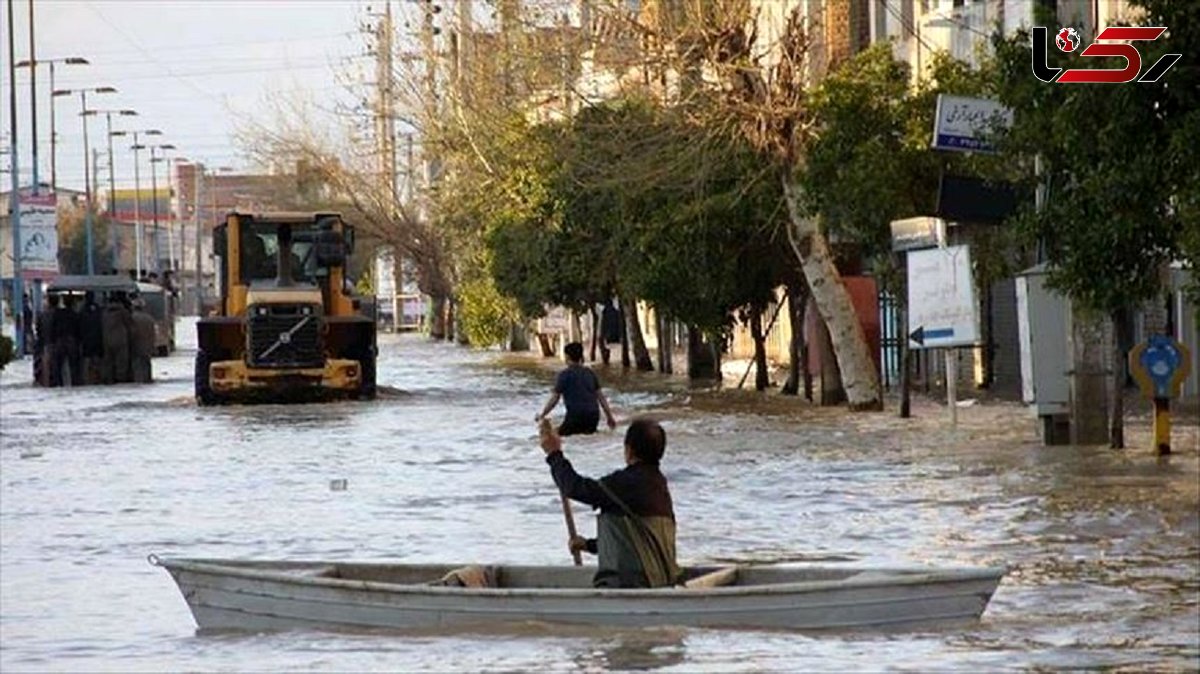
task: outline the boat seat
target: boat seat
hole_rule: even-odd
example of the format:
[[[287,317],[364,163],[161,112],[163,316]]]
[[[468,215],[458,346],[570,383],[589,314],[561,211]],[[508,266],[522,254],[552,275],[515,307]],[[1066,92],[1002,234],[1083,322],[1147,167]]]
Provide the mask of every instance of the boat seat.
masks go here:
[[[734,566],[725,567],[700,575],[685,582],[685,587],[689,589],[703,589],[736,584],[738,573],[738,568]]]
[[[467,565],[447,572],[442,578],[427,583],[432,586],[439,586],[475,588],[497,587],[495,568],[491,566],[473,565]]]

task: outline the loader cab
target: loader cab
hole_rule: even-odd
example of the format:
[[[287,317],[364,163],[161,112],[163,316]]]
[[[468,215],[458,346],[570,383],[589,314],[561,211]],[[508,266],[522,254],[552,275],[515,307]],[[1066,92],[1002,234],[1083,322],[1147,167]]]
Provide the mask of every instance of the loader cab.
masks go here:
[[[354,229],[334,213],[253,215],[232,213],[214,231],[214,254],[218,259],[221,283],[218,292],[221,302],[220,315],[233,316],[245,312],[247,296],[251,289],[288,288],[320,288],[328,314],[347,315],[353,312],[352,302],[345,295],[345,266],[354,246]]]

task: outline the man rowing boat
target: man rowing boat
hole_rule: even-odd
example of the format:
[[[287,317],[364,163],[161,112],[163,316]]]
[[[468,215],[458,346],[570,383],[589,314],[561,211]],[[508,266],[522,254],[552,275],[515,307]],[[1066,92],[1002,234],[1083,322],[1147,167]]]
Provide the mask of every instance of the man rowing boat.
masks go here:
[[[624,447],[626,467],[596,480],[578,475],[562,452],[562,440],[549,424],[542,424],[541,443],[554,480],[564,496],[599,509],[596,539],[574,537],[570,542],[571,550],[585,550],[598,556],[598,569],[593,582],[596,587],[621,588],[650,588],[674,585],[680,580],[681,572],[676,562],[675,521],[671,497],[666,478],[658,468],[666,446],[665,431],[657,421],[644,417],[633,420],[626,433]]]

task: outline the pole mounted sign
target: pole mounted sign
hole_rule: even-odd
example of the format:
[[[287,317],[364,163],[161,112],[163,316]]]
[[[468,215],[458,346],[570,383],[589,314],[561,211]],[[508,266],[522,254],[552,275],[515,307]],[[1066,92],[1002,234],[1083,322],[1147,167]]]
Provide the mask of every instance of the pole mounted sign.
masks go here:
[[[909,251],[907,257],[909,325],[912,329],[909,335],[910,348],[926,349],[931,348],[971,346],[979,342],[979,325],[971,267],[969,248],[965,246],[950,246],[943,248]]]
[[[58,273],[57,199],[53,193],[34,194],[28,192],[21,194],[19,209],[21,213],[20,250],[20,267],[24,278],[43,278],[52,277]]]
[[[1170,454],[1170,398],[1178,396],[1182,384],[1189,374],[1191,366],[1191,357],[1186,345],[1165,335],[1154,335],[1132,348],[1128,356],[1130,372],[1145,397],[1153,401],[1154,407],[1153,431],[1155,448],[1159,455]]]
[[[1096,41],[1079,52],[1080,57],[1119,57],[1125,59],[1126,65],[1121,69],[1074,68],[1065,70],[1048,66],[1048,31],[1046,27],[1039,26],[1032,29],[1032,69],[1036,78],[1047,83],[1107,83],[1156,82],[1181,58],[1182,54],[1172,53],[1164,54],[1140,77],[1142,62],[1141,55],[1135,45],[1128,42],[1157,40],[1167,29],[1166,27],[1107,27],[1097,35]],[[1055,45],[1065,53],[1075,53],[1081,41],[1077,31],[1071,27],[1063,27],[1055,35]],[[1122,41],[1105,45],[1099,41]]]
[[[1013,119],[1010,109],[992,100],[944,94],[938,94],[935,113],[935,127],[931,146],[933,149],[991,153],[997,150],[989,137],[997,127],[1009,128]]]

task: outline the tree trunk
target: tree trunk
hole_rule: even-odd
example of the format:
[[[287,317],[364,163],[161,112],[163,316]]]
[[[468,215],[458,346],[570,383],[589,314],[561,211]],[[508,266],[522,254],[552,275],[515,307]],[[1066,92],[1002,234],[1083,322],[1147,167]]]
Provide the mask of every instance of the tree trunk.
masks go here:
[[[583,338],[583,330],[578,312],[571,310],[570,313],[570,342],[581,342]]]
[[[802,308],[806,298],[806,292],[801,283],[795,287],[789,287],[787,296],[789,320],[791,332],[791,338],[789,346],[789,374],[786,382],[781,390],[781,394],[798,396],[801,380],[801,353],[804,340],[804,333]]]
[[[911,418],[911,401],[910,384],[911,370],[908,321],[907,298],[897,297],[897,304],[900,314],[900,328],[899,332],[900,346],[900,366],[899,379],[900,395],[899,418]]]
[[[611,354],[611,350],[608,345],[607,338],[604,332],[604,324],[601,312],[596,312],[593,308],[596,318],[596,334],[594,341],[598,346],[601,355],[602,363],[606,366],[610,364]]]
[[[641,328],[635,301],[622,302],[626,310],[628,326],[629,342],[632,349],[637,371],[654,371],[653,361],[649,354]]]
[[[656,332],[658,343],[657,355],[658,357],[658,371],[663,374],[668,374],[672,373],[671,356],[670,332],[669,321],[659,307],[655,311],[656,325]]]
[[[757,391],[765,391],[769,384],[766,355],[765,340],[762,323],[762,311],[755,307],[751,312],[750,321],[751,335],[754,342],[754,359],[756,371],[755,387]]]
[[[629,345],[630,335],[628,328],[627,310],[624,301],[621,301],[619,309],[621,319],[620,323],[621,345],[621,357],[622,367],[628,369],[631,365]]]
[[[673,374],[674,340],[674,327],[672,319],[668,315],[664,315],[662,320],[663,326],[663,336],[660,338],[665,340],[659,347],[665,349],[666,354],[665,359],[665,374]]]
[[[455,337],[456,319],[456,315],[453,298],[447,298],[444,303],[445,311],[445,341],[453,341]]]
[[[513,352],[524,351],[528,351],[530,346],[527,327],[521,323],[514,321],[510,327],[509,350]]]
[[[591,318],[591,323],[592,329],[591,333],[590,346],[589,361],[594,363],[596,361],[597,341],[599,339],[600,323],[600,318],[593,306],[589,311]]]
[[[720,379],[719,363],[714,356],[714,350],[710,344],[706,343],[700,330],[689,325],[687,329],[688,352],[687,363],[687,372],[689,379]]]
[[[429,329],[430,339],[439,340],[445,339],[446,335],[446,321],[445,323],[446,299],[444,296],[431,296],[430,321]]]
[[[1108,440],[1107,399],[1107,375],[1105,365],[1111,351],[1105,348],[1105,327],[1107,317],[1099,317],[1074,305],[1068,315],[1068,345],[1070,378],[1070,422],[1071,442],[1075,445],[1090,445],[1103,444]]]
[[[789,240],[801,266],[813,297],[828,328],[833,349],[841,374],[845,393],[852,410],[882,410],[882,395],[879,378],[865,335],[848,292],[842,283],[833,261],[824,235],[820,232],[815,219],[803,217],[800,212],[798,187],[785,177],[783,185],[792,226],[788,228]]]
[[[1123,338],[1127,330],[1127,314],[1123,311],[1117,311],[1112,313],[1113,347],[1111,354],[1112,360],[1112,385],[1110,389],[1110,429],[1109,436],[1110,448],[1119,449],[1125,448],[1124,427],[1123,422],[1124,410],[1123,405],[1124,387],[1126,376],[1126,359]]]
[[[816,308],[816,302],[815,298],[810,301],[809,311],[813,311],[817,319],[816,324],[815,347],[819,363],[820,391],[820,398],[818,402],[822,406],[837,406],[847,401],[846,393],[843,387],[840,368],[834,353],[834,349],[830,333],[820,313]]]

